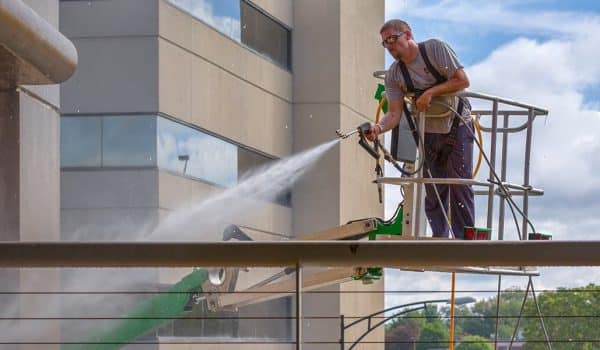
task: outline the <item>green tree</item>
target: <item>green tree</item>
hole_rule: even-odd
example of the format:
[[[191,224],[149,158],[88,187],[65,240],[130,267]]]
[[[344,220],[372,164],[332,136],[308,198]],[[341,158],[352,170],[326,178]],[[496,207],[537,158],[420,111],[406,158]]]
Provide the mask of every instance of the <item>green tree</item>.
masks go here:
[[[420,332],[425,322],[425,317],[422,311],[413,311],[395,319],[388,325],[386,327],[385,339],[386,343],[385,348],[387,350],[412,350],[412,343],[417,341]]]
[[[446,348],[449,340],[448,328],[442,321],[438,319],[439,320],[432,320],[426,323],[421,330],[420,334],[418,339],[417,350],[426,350],[436,348]]]
[[[494,339],[496,332],[497,297],[480,300],[473,305],[464,305],[456,307],[456,331],[457,337],[472,335],[477,335],[489,339]],[[524,291],[517,289],[510,289],[501,292],[498,316],[498,339],[511,339],[514,330],[524,295]],[[449,308],[444,308],[443,313],[444,317],[449,317]]]
[[[600,343],[597,342],[600,325],[600,285],[591,284],[587,286],[573,289],[560,288],[556,291],[540,293],[538,297],[538,302],[553,349],[558,350],[577,350],[596,349],[600,348]],[[533,302],[529,302],[524,313],[529,316],[523,327],[523,334],[527,341],[524,349],[531,350],[538,350],[547,349],[544,333]]]
[[[493,346],[490,344],[489,340],[483,337],[479,336],[467,336],[462,339],[460,343],[455,349],[458,350],[493,350]]]

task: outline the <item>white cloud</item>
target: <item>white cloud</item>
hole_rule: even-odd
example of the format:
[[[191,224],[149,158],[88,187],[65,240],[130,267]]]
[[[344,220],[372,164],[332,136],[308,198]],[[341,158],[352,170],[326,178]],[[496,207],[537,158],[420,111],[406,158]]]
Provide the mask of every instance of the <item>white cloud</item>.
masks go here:
[[[386,18],[403,18],[407,16],[414,18],[426,19],[438,22],[449,22],[458,25],[473,27],[485,31],[507,31],[513,33],[550,34],[566,34],[564,35],[591,33],[589,28],[594,28],[598,23],[598,15],[571,11],[554,11],[550,10],[533,12],[522,8],[515,8],[523,5],[523,1],[477,1],[443,0],[434,3],[414,0],[387,0],[386,5]]]

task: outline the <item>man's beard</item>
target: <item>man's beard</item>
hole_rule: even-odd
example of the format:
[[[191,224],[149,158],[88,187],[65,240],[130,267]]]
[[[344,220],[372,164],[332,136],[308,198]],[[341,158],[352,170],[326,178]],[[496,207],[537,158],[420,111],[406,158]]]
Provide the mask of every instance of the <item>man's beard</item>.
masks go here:
[[[400,60],[401,58],[401,56],[399,52],[395,51],[396,52],[389,52],[392,57],[396,60]]]

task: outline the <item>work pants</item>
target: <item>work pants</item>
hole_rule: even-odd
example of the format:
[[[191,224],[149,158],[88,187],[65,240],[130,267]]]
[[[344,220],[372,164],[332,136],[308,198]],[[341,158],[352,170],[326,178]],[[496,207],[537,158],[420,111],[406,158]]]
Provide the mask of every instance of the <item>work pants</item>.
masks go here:
[[[450,213],[449,218],[452,226],[452,230],[456,238],[463,238],[463,227],[468,226],[474,226],[474,193],[471,185],[455,185],[435,184],[444,208],[440,209],[440,204],[432,185],[426,185],[425,211],[434,237],[449,237],[449,228],[442,209],[448,214],[448,206],[450,206]],[[445,163],[439,159],[440,150],[447,144],[449,134],[443,134],[425,133],[425,149],[426,161],[424,167],[424,176],[429,178],[428,168],[433,178],[457,178],[472,179],[473,144],[472,121],[465,124],[460,122],[457,128],[454,146]]]

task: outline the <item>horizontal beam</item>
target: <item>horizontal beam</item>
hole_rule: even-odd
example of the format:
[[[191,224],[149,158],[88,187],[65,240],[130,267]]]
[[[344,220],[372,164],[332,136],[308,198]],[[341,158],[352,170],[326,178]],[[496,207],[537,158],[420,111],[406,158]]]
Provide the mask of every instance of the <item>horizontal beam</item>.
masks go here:
[[[183,267],[236,266],[247,267],[294,266],[298,263],[304,266],[326,266],[330,267],[373,266],[415,268],[471,266],[478,267],[499,266],[600,266],[600,241],[473,241],[451,240],[399,240],[395,241],[308,241],[214,242],[6,242],[0,242],[0,267]]]

